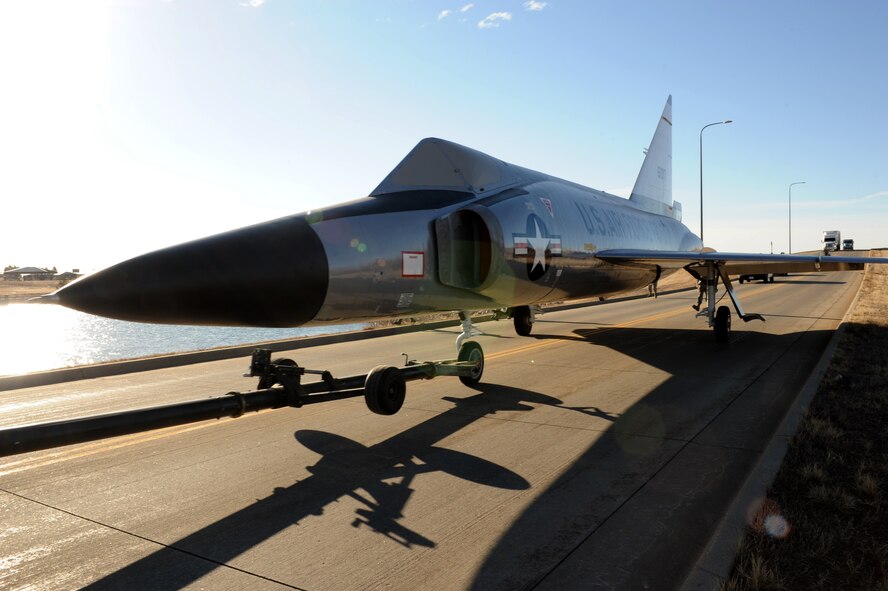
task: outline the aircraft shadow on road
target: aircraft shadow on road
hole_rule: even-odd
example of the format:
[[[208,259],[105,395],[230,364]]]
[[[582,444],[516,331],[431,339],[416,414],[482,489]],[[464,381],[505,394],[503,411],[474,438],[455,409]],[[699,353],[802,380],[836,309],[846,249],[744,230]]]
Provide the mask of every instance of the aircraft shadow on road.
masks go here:
[[[585,414],[591,422],[580,427],[600,434],[546,489],[534,493],[535,500],[515,520],[484,559],[473,578],[473,589],[525,589],[544,579],[595,534],[669,464],[676,461],[680,451],[730,407],[754,398],[746,411],[738,414],[724,434],[735,442],[701,447],[712,450],[699,466],[725,472],[717,478],[706,472],[686,498],[672,491],[662,493],[670,503],[669,515],[651,515],[644,523],[646,544],[626,548],[610,537],[594,571],[629,573],[628,586],[652,585],[650,563],[670,551],[677,557],[656,573],[667,587],[681,580],[689,563],[682,558],[699,554],[706,537],[700,533],[721,517],[721,505],[711,503],[701,512],[699,500],[713,498],[729,501],[740,482],[725,475],[746,473],[758,454],[744,449],[772,434],[794,394],[782,391],[780,383],[748,395],[773,367],[778,375],[808,371],[815,361],[798,359],[793,346],[802,340],[824,344],[832,331],[812,331],[782,335],[750,332],[748,337],[726,346],[715,346],[708,331],[636,328],[577,329],[569,337],[540,335],[536,338],[566,338],[582,346],[604,347],[668,373],[669,377],[620,412],[599,406],[599,396],[563,401],[557,379],[538,392],[500,385],[480,384],[480,393],[463,398],[445,397],[454,407],[369,448],[342,435],[303,429],[294,434],[299,444],[321,455],[305,479],[276,489],[270,495],[91,584],[88,589],[172,589],[185,587],[304,519],[324,514],[326,507],[347,496],[361,503],[350,525],[369,529],[399,544],[406,550],[436,547],[434,532],[414,532],[404,520],[403,509],[413,493],[413,479],[430,472],[441,472],[476,483],[510,490],[529,490],[529,481],[512,470],[472,455],[440,447],[435,444],[482,418],[501,412],[541,410]],[[590,371],[620,371],[600,369],[590,360]]]
[[[709,331],[637,328],[575,329],[571,335],[535,335],[539,339],[562,339],[608,349],[620,354],[605,356],[600,366],[590,362],[590,371],[614,373],[625,355],[670,375],[621,412],[608,412],[617,420],[529,505],[494,546],[475,575],[471,589],[530,589],[546,578],[547,588],[567,588],[578,584],[590,588],[677,588],[759,454],[760,446],[770,438],[796,393],[782,386],[792,375],[808,375],[819,355],[811,357],[807,344],[821,351],[833,331],[811,331],[781,335],[754,332],[728,345],[716,345]],[[553,574],[563,563],[571,561],[565,570],[582,575],[566,581]],[[678,454],[705,431],[703,442],[684,457]],[[676,486],[674,473],[686,474],[690,483],[686,490]],[[652,497],[663,506],[651,507]]]
[[[204,528],[174,542],[86,587],[90,589],[177,589],[189,585],[257,545],[310,516],[323,514],[326,506],[347,495],[363,504],[351,525],[357,528],[367,527],[409,549],[415,547],[434,547],[436,541],[402,524],[402,510],[413,492],[410,486],[415,476],[437,471],[487,486],[515,490],[526,490],[530,485],[522,476],[504,467],[472,455],[436,446],[437,442],[450,436],[481,418],[505,411],[531,411],[538,405],[558,406],[561,401],[553,397],[526,390],[491,384],[479,384],[480,393],[464,398],[445,398],[455,405],[448,410],[370,447],[342,436],[315,430],[298,430],[294,437],[300,444],[322,456],[313,466],[308,467],[311,476],[284,487],[276,488],[272,494]]]

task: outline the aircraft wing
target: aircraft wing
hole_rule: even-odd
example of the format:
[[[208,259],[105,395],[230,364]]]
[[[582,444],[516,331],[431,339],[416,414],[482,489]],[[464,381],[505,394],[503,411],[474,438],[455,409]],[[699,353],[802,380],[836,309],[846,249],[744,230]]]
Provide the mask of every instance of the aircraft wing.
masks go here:
[[[775,254],[729,253],[712,251],[696,252],[646,250],[628,249],[613,249],[596,252],[596,258],[612,264],[627,266],[657,267],[667,269],[690,268],[715,264],[721,267],[730,275],[770,273],[778,273],[857,270],[863,269],[865,263],[888,264],[888,258],[839,255],[811,255],[797,254],[791,255]]]

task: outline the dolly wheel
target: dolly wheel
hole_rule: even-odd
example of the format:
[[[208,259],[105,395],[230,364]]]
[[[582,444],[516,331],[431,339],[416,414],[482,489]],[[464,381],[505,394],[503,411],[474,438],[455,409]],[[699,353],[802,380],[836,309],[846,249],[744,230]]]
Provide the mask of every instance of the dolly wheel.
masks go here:
[[[471,341],[463,343],[458,353],[458,361],[463,362],[477,362],[477,367],[473,369],[470,375],[459,376],[460,381],[465,385],[471,387],[477,385],[480,381],[483,373],[484,365],[484,358],[481,346],[477,342]]]
[[[520,306],[515,308],[514,308],[512,313],[515,331],[520,336],[529,336],[531,333],[534,321],[533,316],[529,307],[530,306]]]
[[[398,412],[404,403],[406,392],[406,383],[401,373],[397,368],[389,366],[378,366],[369,373],[365,381],[364,392],[366,404],[372,412],[382,415],[392,415]]]
[[[730,309],[726,306],[720,306],[716,312],[714,329],[717,342],[725,343],[729,342],[731,326],[731,314]]]

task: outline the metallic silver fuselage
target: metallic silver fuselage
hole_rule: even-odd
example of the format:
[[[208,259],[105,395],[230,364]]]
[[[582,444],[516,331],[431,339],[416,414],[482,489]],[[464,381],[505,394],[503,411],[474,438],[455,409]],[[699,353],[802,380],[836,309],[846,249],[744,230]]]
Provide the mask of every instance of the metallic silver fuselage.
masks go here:
[[[333,323],[419,315],[446,310],[474,310],[509,307],[614,294],[646,286],[658,278],[656,268],[615,266],[595,258],[596,251],[623,248],[681,251],[700,251],[702,242],[678,220],[636,209],[632,201],[522,168],[523,176],[531,181],[486,195],[461,194],[445,206],[405,210],[386,206],[385,199],[409,199],[409,193],[370,197],[342,206],[305,214],[324,246],[329,267],[329,282],[326,298],[311,323]],[[459,240],[467,232],[476,232],[471,240]],[[469,271],[452,272],[452,266],[461,266]],[[445,233],[458,226],[450,241]],[[478,254],[470,249],[486,249]]]

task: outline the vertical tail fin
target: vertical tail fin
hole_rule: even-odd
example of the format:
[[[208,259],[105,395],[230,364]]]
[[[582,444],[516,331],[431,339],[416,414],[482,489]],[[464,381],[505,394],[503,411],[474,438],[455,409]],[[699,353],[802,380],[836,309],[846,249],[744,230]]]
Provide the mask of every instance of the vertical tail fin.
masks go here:
[[[668,98],[657,127],[652,139],[630,197],[630,201],[638,208],[649,212],[681,219],[681,205],[677,203],[673,204],[672,195],[672,99],[671,94]]]

